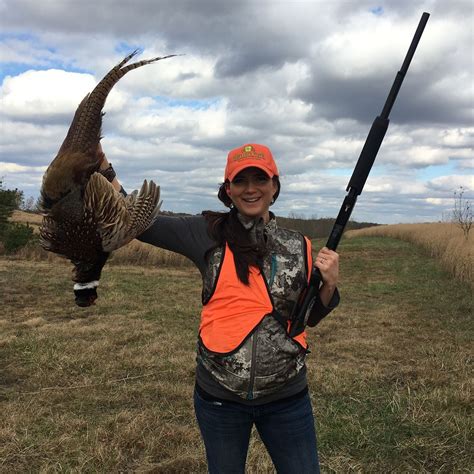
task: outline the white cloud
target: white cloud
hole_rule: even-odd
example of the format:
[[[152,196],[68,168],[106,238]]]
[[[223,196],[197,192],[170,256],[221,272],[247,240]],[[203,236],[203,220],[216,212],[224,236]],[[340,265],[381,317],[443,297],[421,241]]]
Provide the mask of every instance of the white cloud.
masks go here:
[[[44,173],[46,169],[46,166],[37,167],[25,166],[20,165],[13,163],[8,163],[0,162],[0,175],[4,174],[15,173],[24,173],[39,172]]]
[[[436,191],[442,191],[452,193],[461,187],[461,186],[465,188],[470,190],[474,190],[474,175],[450,175],[440,177],[430,180],[427,184],[428,187]]]
[[[6,38],[0,45],[0,62],[5,63],[14,63],[41,66],[47,65],[50,61],[54,60],[55,54],[43,45],[37,43],[31,39],[23,40],[12,38]]]
[[[455,128],[443,130],[440,132],[441,136],[441,144],[452,147],[468,147],[472,148],[474,145],[474,126],[469,128]]]
[[[417,3],[382,1],[377,16],[368,0],[357,2],[231,2],[209,1],[157,2],[142,0],[138,9],[134,4],[104,0],[98,4],[74,2],[34,2],[30,0],[2,0],[0,11],[5,32],[0,41],[0,59],[5,75],[1,88],[0,176],[5,175],[5,183],[37,196],[42,173],[60,146],[78,103],[113,65],[136,47],[144,50],[134,61],[171,53],[186,54],[134,70],[119,81],[106,101],[102,145],[127,190],[138,188],[145,177],[160,183],[166,210],[196,212],[205,208],[222,208],[214,195],[221,180],[227,151],[245,142],[267,143],[272,148],[281,172],[282,193],[274,208],[278,214],[336,215],[345,194],[345,187],[365,141],[372,119],[379,113],[414,32],[422,10],[433,12],[391,115],[390,126],[353,217],[380,222],[439,220],[457,186],[472,184],[474,130],[472,124],[473,83],[472,34],[472,11],[467,3],[425,0]]]
[[[55,69],[43,71],[35,71],[31,70],[14,77],[7,76],[4,80],[1,88],[0,97],[2,108],[2,113],[9,117],[16,118],[22,120],[35,119],[39,117],[46,118],[53,116],[71,114],[75,109],[80,101],[96,85],[93,77],[87,74],[73,73]]]
[[[406,158],[412,166],[430,166],[440,164],[444,164],[448,162],[448,157],[445,150],[428,146],[412,146],[407,152]]]
[[[426,198],[425,201],[430,204],[448,206],[452,205],[453,201],[452,198]]]
[[[341,29],[337,30],[315,46],[313,53],[315,57],[323,61],[329,73],[342,78],[349,78],[366,77],[373,74],[375,68],[380,74],[380,71],[393,72],[395,67],[401,64],[415,25],[411,19],[395,23],[388,17],[378,17],[367,11],[353,16]]]

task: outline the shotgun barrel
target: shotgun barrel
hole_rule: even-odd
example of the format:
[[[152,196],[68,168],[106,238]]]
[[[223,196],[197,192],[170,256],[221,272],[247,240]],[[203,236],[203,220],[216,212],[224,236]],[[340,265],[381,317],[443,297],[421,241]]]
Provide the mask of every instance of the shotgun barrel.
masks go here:
[[[336,250],[356,202],[363,189],[389,125],[389,115],[395,101],[416,49],[430,15],[424,11],[401,68],[396,76],[380,115],[374,120],[346,190],[347,194],[343,202],[326,245],[331,250]],[[309,284],[301,302],[295,308],[289,330],[289,336],[294,337],[303,332],[306,325],[315,326],[320,320],[308,318],[311,308],[321,284],[322,278],[319,269],[313,268]]]

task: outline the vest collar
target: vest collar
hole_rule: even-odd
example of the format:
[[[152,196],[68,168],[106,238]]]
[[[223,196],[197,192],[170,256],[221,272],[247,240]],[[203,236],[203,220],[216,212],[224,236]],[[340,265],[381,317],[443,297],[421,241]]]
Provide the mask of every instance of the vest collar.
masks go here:
[[[244,216],[237,211],[237,216],[239,220],[243,227],[249,230],[255,226],[270,230],[271,229],[276,229],[276,219],[275,214],[269,211],[270,218],[268,223],[264,224],[263,218],[254,219]]]
[[[263,218],[253,219],[244,216],[237,212],[237,217],[242,225],[250,234],[251,239],[253,243],[265,242],[268,236],[273,234],[277,229],[276,216],[270,211],[270,218],[269,222],[265,225]]]

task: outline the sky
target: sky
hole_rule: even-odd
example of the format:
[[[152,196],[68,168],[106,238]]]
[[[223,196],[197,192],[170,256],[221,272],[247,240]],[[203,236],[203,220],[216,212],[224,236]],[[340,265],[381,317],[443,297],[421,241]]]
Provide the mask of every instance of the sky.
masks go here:
[[[131,71],[116,84],[105,103],[101,145],[127,192],[139,188],[145,178],[160,184],[163,210],[196,214],[205,209],[223,210],[216,193],[223,176],[227,152],[246,143],[261,143],[270,147],[278,165],[282,191],[272,210],[281,216],[336,217],[345,195],[348,183],[373,120],[380,114],[391,86],[399,71],[423,11],[431,15],[391,113],[388,131],[352,216],[354,220],[384,223],[445,221],[454,205],[454,192],[464,186],[467,199],[474,195],[474,114],[473,3],[469,0],[301,1],[283,0],[133,0],[0,0],[0,177],[4,187],[22,189],[26,197],[38,197],[43,174],[61,146],[78,103],[117,62],[138,47],[140,60],[174,53],[181,55]]]

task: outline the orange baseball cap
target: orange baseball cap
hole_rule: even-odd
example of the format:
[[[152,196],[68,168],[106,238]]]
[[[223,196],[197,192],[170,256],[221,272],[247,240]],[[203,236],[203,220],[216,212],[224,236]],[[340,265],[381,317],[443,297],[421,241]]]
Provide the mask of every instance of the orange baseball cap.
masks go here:
[[[257,144],[246,144],[229,152],[227,159],[227,164],[225,170],[225,180],[232,181],[239,172],[248,167],[256,167],[264,171],[271,178],[279,175],[279,173],[271,152],[269,148],[263,145]]]

